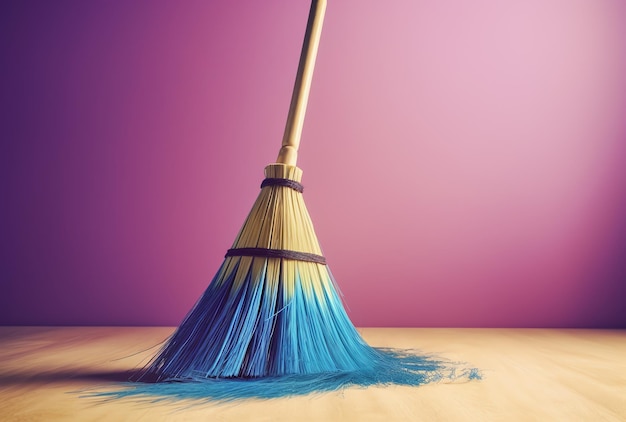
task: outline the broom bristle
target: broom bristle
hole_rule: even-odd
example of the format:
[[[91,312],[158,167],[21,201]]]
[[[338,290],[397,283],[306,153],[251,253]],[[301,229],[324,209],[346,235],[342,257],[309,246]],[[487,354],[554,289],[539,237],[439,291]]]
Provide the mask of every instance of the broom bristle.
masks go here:
[[[333,279],[327,266],[320,263],[290,259],[242,256],[227,256],[208,288],[160,353],[146,369],[146,375],[157,380],[178,378],[255,377],[347,371],[371,366],[374,351],[363,341],[346,314]],[[263,187],[231,250],[258,249],[300,252],[318,256],[322,254],[311,220],[300,192],[287,186],[272,185]],[[302,171],[296,167],[278,164],[268,165],[265,171],[266,179],[289,180],[300,184]]]
[[[266,180],[283,180],[289,183],[270,184],[263,187],[231,250],[205,292],[159,353],[140,374],[139,381],[223,380],[207,390],[207,395],[222,399],[237,396],[255,395],[254,388],[243,387],[238,383],[224,383],[225,379],[255,381],[265,386],[277,380],[294,382],[294,376],[303,375],[308,387],[300,385],[300,390],[322,390],[338,388],[347,383],[366,385],[385,383],[417,385],[440,377],[442,365],[427,358],[372,348],[361,337],[346,314],[337,287],[328,267],[318,261],[258,256],[250,251],[288,251],[301,253],[306,256],[321,257],[321,250],[300,191],[289,186],[290,181],[299,186],[302,173],[298,167],[272,163],[265,170]],[[277,388],[279,395],[294,394],[294,390]]]

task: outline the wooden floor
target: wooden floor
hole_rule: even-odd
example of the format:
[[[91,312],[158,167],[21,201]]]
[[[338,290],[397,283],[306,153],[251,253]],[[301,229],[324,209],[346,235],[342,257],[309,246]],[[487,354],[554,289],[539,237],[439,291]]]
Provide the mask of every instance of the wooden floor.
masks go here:
[[[394,329],[372,328],[359,330],[371,345],[415,349],[456,361],[466,361],[482,370],[483,380],[459,383],[431,384],[416,388],[390,387],[350,388],[341,392],[274,400],[248,400],[230,404],[186,402],[150,403],[129,399],[106,402],[83,397],[81,392],[90,387],[112,388],[125,372],[133,369],[157,350],[153,347],[169,335],[173,328],[89,327],[0,327],[0,421],[47,421],[68,420],[91,421],[231,420],[242,421],[396,421],[626,421],[626,330],[472,329]]]

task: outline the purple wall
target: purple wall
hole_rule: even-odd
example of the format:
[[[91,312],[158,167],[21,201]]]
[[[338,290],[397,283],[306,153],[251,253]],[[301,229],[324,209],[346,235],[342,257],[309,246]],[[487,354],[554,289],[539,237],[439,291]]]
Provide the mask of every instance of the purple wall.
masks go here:
[[[359,326],[626,327],[626,7],[621,0],[437,1],[330,0],[302,142],[300,165],[304,171],[305,197],[321,242],[354,323]],[[34,324],[177,325],[210,281],[256,197],[264,166],[274,160],[282,135],[309,5],[307,0],[117,1],[15,1],[0,5],[1,203],[0,324]]]

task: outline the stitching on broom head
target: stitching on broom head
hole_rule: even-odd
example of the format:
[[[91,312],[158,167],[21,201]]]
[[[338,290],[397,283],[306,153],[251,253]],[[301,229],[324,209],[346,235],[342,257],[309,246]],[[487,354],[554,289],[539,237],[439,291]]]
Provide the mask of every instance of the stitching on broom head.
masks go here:
[[[295,181],[290,179],[278,178],[267,178],[262,181],[261,188],[268,186],[282,186],[291,188],[295,190],[300,193],[304,192],[303,191],[303,185]]]
[[[237,248],[233,249],[229,249],[224,257],[242,256],[289,259],[316,263],[326,265],[326,260],[324,256],[309,253],[287,250],[259,248]]]

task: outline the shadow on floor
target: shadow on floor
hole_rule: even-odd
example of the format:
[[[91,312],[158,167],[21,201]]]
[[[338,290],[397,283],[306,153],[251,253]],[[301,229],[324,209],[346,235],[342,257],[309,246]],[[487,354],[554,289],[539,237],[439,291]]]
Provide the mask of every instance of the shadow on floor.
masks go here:
[[[69,369],[67,370],[51,371],[35,373],[29,372],[4,373],[0,373],[0,387],[7,387],[13,385],[28,385],[37,384],[64,383],[71,381],[100,382],[125,382],[130,380],[135,375],[136,371],[102,371],[102,372],[79,369]]]

